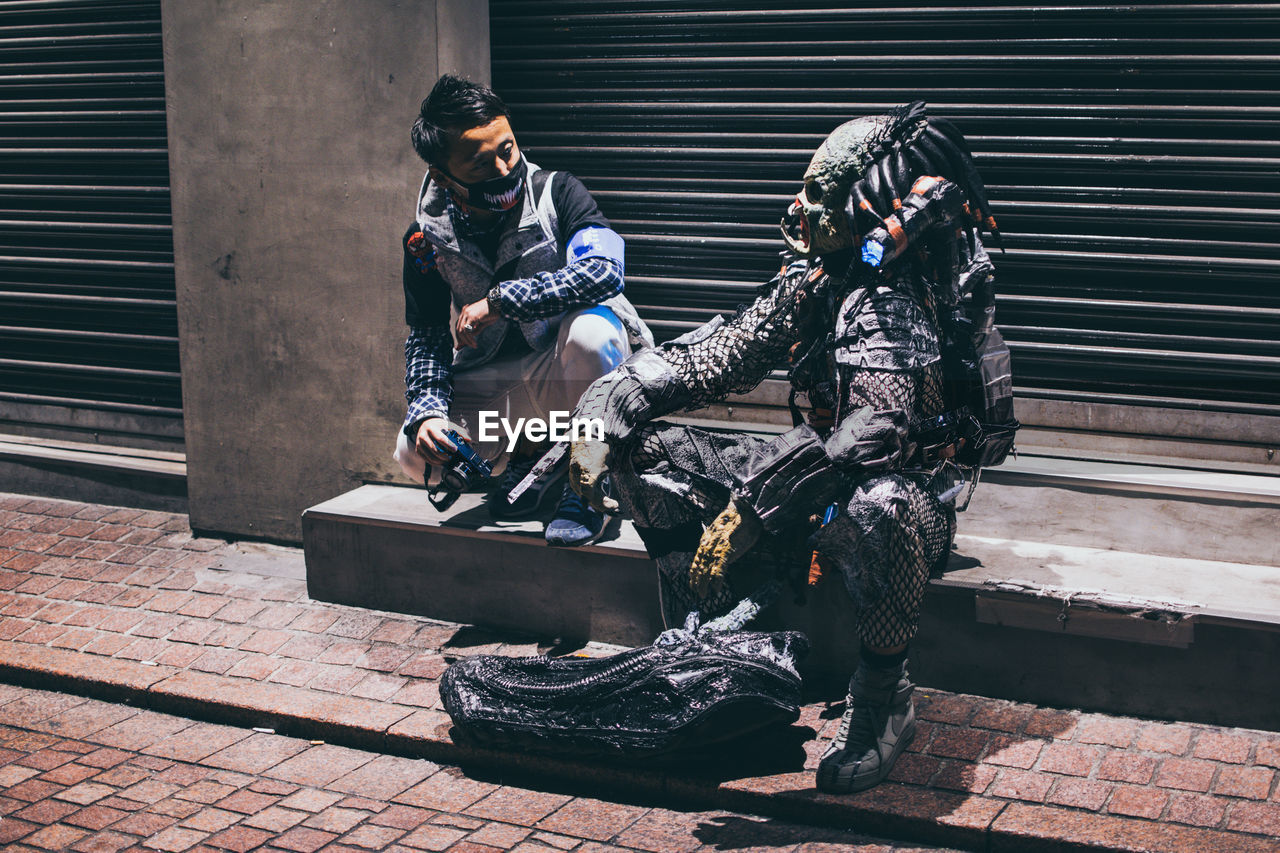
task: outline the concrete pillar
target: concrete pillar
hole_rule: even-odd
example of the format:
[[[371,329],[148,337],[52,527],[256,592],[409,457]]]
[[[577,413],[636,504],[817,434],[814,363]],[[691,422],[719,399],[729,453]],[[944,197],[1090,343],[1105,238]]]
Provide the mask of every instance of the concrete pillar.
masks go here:
[[[388,482],[400,477],[390,455],[403,412],[403,312],[399,245],[424,168],[409,144],[409,130],[421,100],[443,70],[489,80],[488,4],[453,0],[162,0],[162,14],[190,515],[194,528],[298,542],[301,510],[365,482]]]

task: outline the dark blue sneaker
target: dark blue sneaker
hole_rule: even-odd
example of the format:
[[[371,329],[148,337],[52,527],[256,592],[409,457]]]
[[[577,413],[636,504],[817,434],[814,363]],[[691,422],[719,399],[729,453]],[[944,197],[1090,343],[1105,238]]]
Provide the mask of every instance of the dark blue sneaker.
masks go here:
[[[546,528],[545,537],[549,545],[558,546],[576,546],[590,543],[596,540],[603,531],[606,523],[606,516],[593,508],[566,484],[564,488],[555,516]]]
[[[488,502],[491,517],[495,520],[516,520],[536,514],[548,496],[554,493],[554,489],[559,486],[568,468],[559,467],[541,478],[520,495],[514,503],[508,502],[508,495],[524,478],[539,460],[540,456],[509,461],[495,489],[491,492]]]

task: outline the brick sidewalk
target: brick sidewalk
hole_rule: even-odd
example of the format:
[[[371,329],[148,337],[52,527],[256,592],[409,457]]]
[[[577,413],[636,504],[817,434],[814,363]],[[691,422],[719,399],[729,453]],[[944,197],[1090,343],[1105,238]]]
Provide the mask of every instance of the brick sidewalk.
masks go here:
[[[435,683],[450,658],[478,652],[532,653],[535,644],[505,645],[470,628],[311,601],[302,581],[213,570],[229,546],[220,540],[193,538],[183,516],[0,494],[0,674],[13,681],[144,703],[151,707],[219,721],[258,725],[436,760],[498,763],[568,779],[721,807],[979,849],[1078,849],[1083,846],[1152,850],[1278,850],[1280,833],[1280,734],[1086,714],[920,689],[916,706],[922,722],[916,740],[895,769],[892,781],[858,796],[832,797],[813,792],[811,769],[838,720],[840,706],[811,705],[802,716],[807,769],[713,781],[689,774],[593,767],[525,756],[493,756],[451,742]]]
[[[855,851],[862,853],[919,853],[937,848],[902,847],[846,831],[826,830],[723,812],[682,812],[545,792],[473,779],[429,761],[392,756],[187,719],[74,696],[0,685],[0,826],[0,843],[7,852],[83,851],[87,853],[212,851],[290,851],[294,853],[414,853],[418,851],[622,853],[626,851],[686,851],[748,847],[780,853]]]

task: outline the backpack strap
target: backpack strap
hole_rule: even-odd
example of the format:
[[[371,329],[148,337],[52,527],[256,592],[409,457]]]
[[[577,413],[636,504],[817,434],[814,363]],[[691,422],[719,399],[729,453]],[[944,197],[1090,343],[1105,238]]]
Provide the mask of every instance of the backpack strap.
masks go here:
[[[545,187],[549,184],[554,172],[542,169],[538,169],[531,177],[532,190],[536,198],[541,202],[541,197]]]
[[[560,233],[558,213],[555,208],[553,194],[551,190],[553,179],[558,172],[539,169],[531,175],[531,186],[534,197],[534,205],[538,220],[548,227],[558,242],[564,242]]]

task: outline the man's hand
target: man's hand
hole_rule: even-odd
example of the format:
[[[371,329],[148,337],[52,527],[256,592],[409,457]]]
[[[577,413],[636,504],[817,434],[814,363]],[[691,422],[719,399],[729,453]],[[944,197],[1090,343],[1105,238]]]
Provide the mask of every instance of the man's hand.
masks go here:
[[[742,512],[732,500],[704,532],[698,549],[692,561],[689,572],[690,582],[698,596],[704,597],[713,590],[718,590],[724,585],[726,572],[729,565],[744,555],[756,542],[761,532],[761,524],[750,511]]]
[[[501,319],[497,313],[491,310],[488,298],[483,298],[464,307],[459,314],[455,331],[456,338],[460,346],[473,347],[477,346],[477,339],[480,332],[486,327]]]
[[[415,451],[426,460],[429,465],[444,465],[448,460],[450,453],[457,448],[445,434],[449,427],[449,422],[444,418],[437,417],[424,420],[418,429],[415,441]]]
[[[604,478],[609,466],[609,447],[606,442],[598,440],[577,440],[572,442],[570,450],[569,483],[572,489],[587,501],[592,507],[601,512],[616,513],[619,507],[617,501],[604,493]]]

